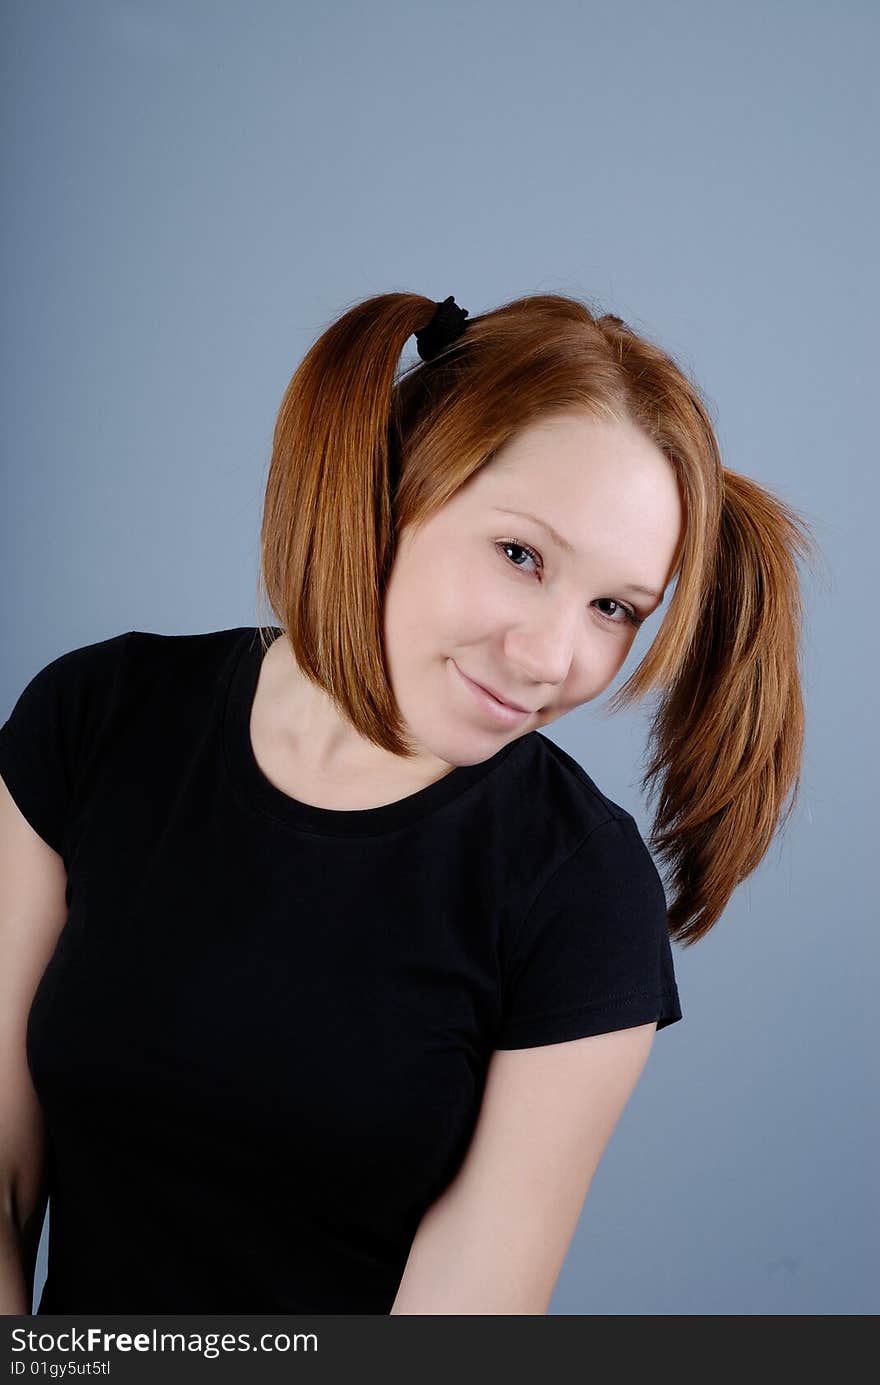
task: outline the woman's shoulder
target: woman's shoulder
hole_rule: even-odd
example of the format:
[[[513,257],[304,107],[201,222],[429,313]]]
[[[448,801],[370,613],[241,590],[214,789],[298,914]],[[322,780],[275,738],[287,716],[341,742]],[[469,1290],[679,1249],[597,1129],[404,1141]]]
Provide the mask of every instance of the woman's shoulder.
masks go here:
[[[612,820],[635,826],[633,816],[605,792],[573,756],[540,731],[532,731],[524,737],[516,755],[511,756],[510,773],[518,780],[519,800],[535,820],[539,815],[553,820],[558,830],[562,825],[579,840],[594,828]]]

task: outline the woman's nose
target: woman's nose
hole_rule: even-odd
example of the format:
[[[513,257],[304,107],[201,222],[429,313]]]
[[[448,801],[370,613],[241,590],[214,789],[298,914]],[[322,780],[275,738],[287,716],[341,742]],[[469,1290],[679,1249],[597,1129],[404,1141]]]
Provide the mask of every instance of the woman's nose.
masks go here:
[[[509,663],[519,669],[522,676],[533,682],[555,687],[561,685],[568,675],[574,655],[574,632],[572,619],[564,614],[557,618],[533,623],[527,627],[520,626],[508,632],[505,643],[505,653]]]

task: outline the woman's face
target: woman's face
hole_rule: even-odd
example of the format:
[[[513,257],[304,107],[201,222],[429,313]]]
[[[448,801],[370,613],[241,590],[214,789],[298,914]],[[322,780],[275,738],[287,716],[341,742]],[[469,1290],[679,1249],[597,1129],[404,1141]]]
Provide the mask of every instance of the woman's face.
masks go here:
[[[662,600],[679,543],[684,514],[673,469],[657,447],[631,424],[599,421],[579,411],[540,421],[523,430],[422,526],[401,532],[387,590],[384,611],[384,640],[391,682],[402,714],[422,753],[455,765],[480,763],[515,738],[547,724],[603,693],[620,669],[638,632],[630,617],[649,619]],[[503,719],[472,687],[473,681],[527,710]],[[656,619],[644,626],[639,643],[645,648],[657,627]],[[571,551],[549,534],[539,520],[552,527]]]

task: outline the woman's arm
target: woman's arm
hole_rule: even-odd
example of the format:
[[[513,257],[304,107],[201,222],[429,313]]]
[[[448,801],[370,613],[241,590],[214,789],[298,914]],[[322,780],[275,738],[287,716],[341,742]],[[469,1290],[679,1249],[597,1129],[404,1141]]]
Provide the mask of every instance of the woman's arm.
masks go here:
[[[495,1051],[491,1058],[479,1117],[467,1154],[455,1178],[422,1217],[391,1313],[469,1315],[545,1314],[597,1165],[648,1058],[657,1025],[653,1022],[626,1029],[527,1049]]]
[[[25,1046],[27,1020],[33,996],[66,921],[66,871],[61,856],[40,837],[23,816],[0,777],[0,1314],[30,1314],[35,1259],[46,1205],[46,1134],[40,1105],[30,1077]]]
[[[48,1199],[44,1193],[24,1228],[19,1230],[9,1209],[9,1198],[5,1199],[3,1213],[0,1217],[0,1313],[7,1315],[30,1315],[32,1310],[34,1277],[37,1252]]]

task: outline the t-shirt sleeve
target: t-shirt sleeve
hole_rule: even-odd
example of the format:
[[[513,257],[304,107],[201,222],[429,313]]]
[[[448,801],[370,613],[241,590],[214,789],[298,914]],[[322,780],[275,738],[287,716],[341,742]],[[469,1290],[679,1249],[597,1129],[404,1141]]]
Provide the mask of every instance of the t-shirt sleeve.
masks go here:
[[[46,843],[63,856],[69,818],[78,775],[102,717],[113,680],[110,675],[126,639],[124,635],[76,649],[58,656],[35,674],[20,693],[7,720],[0,728],[0,775],[23,816]]]
[[[666,899],[661,877],[633,818],[611,818],[594,827],[543,885],[512,940],[505,976],[501,1023],[494,1047],[512,1049],[559,1042],[657,1021],[658,1031],[682,1018],[671,950]]]

